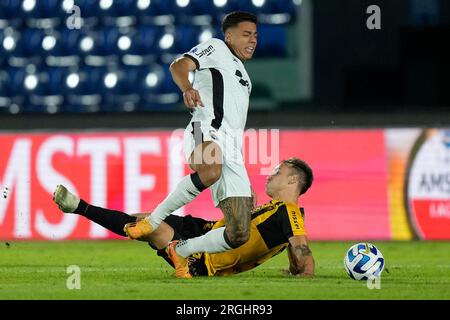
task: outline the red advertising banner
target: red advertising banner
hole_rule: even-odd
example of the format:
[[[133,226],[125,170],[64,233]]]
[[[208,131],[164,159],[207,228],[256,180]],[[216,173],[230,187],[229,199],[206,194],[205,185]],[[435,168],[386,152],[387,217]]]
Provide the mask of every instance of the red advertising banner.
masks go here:
[[[0,185],[5,194],[0,200],[0,239],[31,239],[42,240],[119,238],[110,232],[78,215],[61,213],[52,201],[52,194],[57,184],[62,184],[92,204],[130,213],[149,212],[173,189],[181,178],[190,172],[184,161],[182,136],[183,130],[167,131],[115,132],[90,133],[12,134],[0,134]],[[245,132],[244,152],[247,169],[254,189],[259,195],[259,204],[269,200],[264,191],[266,175],[283,159],[295,156],[307,161],[314,170],[315,180],[309,192],[299,199],[306,212],[306,228],[311,239],[391,239],[386,182],[388,178],[383,130],[322,130],[300,131],[256,130],[250,129]],[[180,215],[189,214],[209,219],[218,219],[222,217],[220,210],[213,206],[210,191],[205,191],[195,201],[175,213]]]
[[[313,239],[331,240],[346,239],[390,239],[389,218],[387,192],[387,169],[383,130],[320,130],[296,131],[280,131],[277,139],[275,132],[269,132],[269,139],[260,131],[257,136],[261,140],[246,141],[245,147],[247,168],[253,188],[259,196],[259,204],[269,200],[264,191],[266,176],[260,173],[268,173],[264,169],[274,167],[283,159],[298,157],[306,161],[314,169],[315,180],[310,190],[300,198],[300,206],[305,207],[306,217],[305,224],[309,236]],[[187,213],[202,217],[210,217],[221,218],[221,211],[212,207],[210,194],[208,190],[185,209]],[[252,152],[261,155],[256,164],[251,159],[250,145],[254,147]],[[272,151],[276,144],[270,138],[279,141],[279,155]],[[268,152],[261,150],[266,143]],[[255,146],[259,147],[256,153]]]

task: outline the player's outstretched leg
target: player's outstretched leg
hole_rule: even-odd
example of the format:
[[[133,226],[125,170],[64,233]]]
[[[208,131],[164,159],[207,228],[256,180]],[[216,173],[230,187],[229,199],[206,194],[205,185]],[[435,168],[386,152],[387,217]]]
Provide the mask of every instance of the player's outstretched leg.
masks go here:
[[[70,192],[67,188],[62,185],[58,185],[53,194],[53,200],[58,206],[60,210],[66,213],[71,213],[78,214],[92,221],[117,234],[126,237],[127,235],[124,231],[124,225],[134,223],[138,220],[138,216],[129,215],[123,212],[100,207],[95,206],[88,203],[74,194]],[[149,239],[141,239],[149,243]]]
[[[189,267],[189,262],[188,258],[185,258],[180,255],[175,251],[175,247],[179,241],[177,240],[172,240],[166,248],[166,252],[169,257],[172,261],[174,265],[175,269],[175,276],[178,278],[190,279],[193,276],[190,274]]]
[[[53,194],[53,199],[58,206],[60,210],[66,213],[73,213],[78,206],[79,202],[80,202],[80,198],[70,192],[62,185],[58,185],[54,193]]]
[[[220,177],[222,173],[222,154],[219,145],[211,141],[206,141],[196,147],[191,156],[190,166],[195,172],[185,177],[178,183],[176,187],[153,211],[153,213],[144,219],[136,222],[125,225],[124,231],[130,239],[142,240],[146,238],[157,229],[161,222],[176,210],[191,202],[204,190],[216,182]],[[194,158],[198,154],[200,155],[200,159]],[[202,162],[195,162],[200,160]]]

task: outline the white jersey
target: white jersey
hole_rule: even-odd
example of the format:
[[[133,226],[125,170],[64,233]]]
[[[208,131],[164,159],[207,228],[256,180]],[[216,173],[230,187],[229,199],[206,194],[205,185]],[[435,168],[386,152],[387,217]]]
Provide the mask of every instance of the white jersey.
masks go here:
[[[200,121],[204,123],[211,120],[211,126],[217,130],[223,131],[228,135],[243,134],[246,122],[249,103],[249,98],[252,86],[250,79],[241,60],[235,56],[225,43],[219,39],[213,38],[198,45],[185,54],[196,63],[197,69],[194,74],[193,88],[199,91],[204,107],[196,107],[193,112],[192,121]]]
[[[222,151],[223,166],[221,178],[210,187],[214,203],[217,207],[223,199],[231,197],[251,197],[250,183],[244,163],[242,151],[243,137],[249,103],[249,98],[251,90],[251,82],[242,62],[232,52],[222,40],[213,38],[208,41],[201,43],[184,55],[196,62],[197,69],[194,74],[193,88],[198,90],[204,107],[195,107],[192,118],[184,133],[186,160],[189,160],[195,147],[205,141],[213,141],[219,145]]]

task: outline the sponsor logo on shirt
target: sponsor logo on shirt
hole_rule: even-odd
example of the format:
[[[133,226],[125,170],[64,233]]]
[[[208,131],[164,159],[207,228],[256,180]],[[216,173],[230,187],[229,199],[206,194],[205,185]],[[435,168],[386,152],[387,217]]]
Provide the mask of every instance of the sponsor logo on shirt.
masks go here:
[[[214,45],[210,45],[205,49],[204,49],[199,52],[195,52],[198,50],[193,51],[192,53],[193,53],[199,58],[200,58],[205,55],[208,56],[212,54],[215,50],[216,49],[212,46]]]
[[[300,229],[300,227],[297,215],[295,211],[291,211],[292,220],[293,224],[296,229]]]

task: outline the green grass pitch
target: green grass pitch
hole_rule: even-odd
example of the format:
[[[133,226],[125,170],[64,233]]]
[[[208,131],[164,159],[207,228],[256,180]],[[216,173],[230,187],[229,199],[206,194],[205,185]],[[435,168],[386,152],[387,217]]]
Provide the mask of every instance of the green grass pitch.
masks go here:
[[[343,257],[353,242],[311,242],[311,248],[316,260],[316,277],[312,279],[305,279],[289,276],[284,276],[280,270],[287,267],[288,261],[284,252],[254,270],[231,277],[206,277],[189,280],[177,279],[173,277],[173,270],[144,243],[129,241],[76,241],[50,242],[2,241],[0,245],[0,299],[137,299],[170,300],[202,299],[211,300],[243,299],[249,300],[354,299],[450,299],[450,242],[373,242],[383,253],[389,273],[383,272],[380,289],[368,289],[365,281],[353,281],[347,275],[343,267]],[[81,270],[80,289],[67,289],[67,281],[72,274],[66,272],[69,265],[77,265]]]

